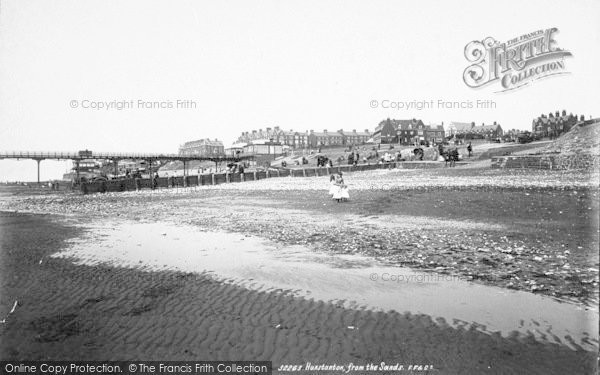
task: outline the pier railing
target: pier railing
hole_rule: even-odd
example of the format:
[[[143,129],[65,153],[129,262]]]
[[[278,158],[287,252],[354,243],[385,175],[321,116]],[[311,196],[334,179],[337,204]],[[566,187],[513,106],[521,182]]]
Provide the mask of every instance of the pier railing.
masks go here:
[[[178,160],[213,160],[217,161],[222,160],[224,161],[246,159],[251,156],[236,157],[223,155],[208,156],[204,155],[193,156],[187,155],[181,155],[174,153],[145,153],[123,152],[101,152],[103,151],[85,152],[43,151],[0,151],[0,159],[69,159],[73,160],[90,159],[155,159]]]

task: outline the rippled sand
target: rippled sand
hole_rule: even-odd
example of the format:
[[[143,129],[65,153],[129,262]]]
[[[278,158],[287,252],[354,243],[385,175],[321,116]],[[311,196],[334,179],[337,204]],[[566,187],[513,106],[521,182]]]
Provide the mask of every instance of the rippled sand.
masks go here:
[[[326,302],[275,290],[255,290],[206,276],[174,271],[153,271],[103,265],[76,265],[66,259],[49,256],[67,247],[66,238],[78,238],[83,234],[68,222],[63,224],[40,216],[2,214],[2,294],[1,313],[6,316],[14,300],[18,300],[18,306],[1,327],[0,355],[7,359],[192,359],[267,359],[277,365],[283,363],[341,363],[375,361],[399,362],[409,364],[431,364],[442,373],[520,372],[535,373],[589,373],[595,367],[595,352],[575,351],[563,345],[539,342],[532,337],[510,336],[480,332],[476,328],[454,327],[423,314],[375,311],[369,309],[344,307],[343,303]]]

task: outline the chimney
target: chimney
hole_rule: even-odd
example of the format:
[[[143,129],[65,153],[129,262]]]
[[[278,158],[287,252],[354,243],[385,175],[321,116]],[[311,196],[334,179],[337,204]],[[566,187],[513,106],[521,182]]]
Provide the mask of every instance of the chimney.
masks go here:
[[[311,129],[310,132],[311,134],[314,133],[314,130]]]
[[[280,127],[279,126],[275,126],[274,129],[274,130],[279,131]]]
[[[327,133],[327,129],[324,129],[324,133]]]
[[[252,130],[252,134],[256,134],[258,132],[256,130]]]
[[[356,129],[353,129],[352,132],[355,133],[356,133]]]
[[[270,132],[271,130],[270,126],[269,128],[268,126],[266,129],[267,132]]]
[[[365,129],[365,132],[369,134],[369,132],[370,134],[369,129]]]

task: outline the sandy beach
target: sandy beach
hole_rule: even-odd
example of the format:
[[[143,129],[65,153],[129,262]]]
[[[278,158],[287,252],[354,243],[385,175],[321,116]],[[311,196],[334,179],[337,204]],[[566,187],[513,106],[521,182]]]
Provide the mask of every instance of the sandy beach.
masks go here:
[[[388,298],[392,306],[370,299],[361,300],[361,293],[346,289],[391,287],[361,279],[362,260],[376,261],[379,267],[409,267],[459,277],[463,284],[510,291],[539,299],[544,303],[554,303],[549,297],[562,299],[567,312],[583,311],[596,316],[598,311],[587,307],[597,300],[597,282],[584,271],[598,266],[592,251],[597,235],[588,229],[597,212],[597,192],[585,186],[561,186],[555,182],[570,180],[559,175],[545,176],[562,202],[556,206],[565,216],[543,216],[547,235],[542,237],[530,210],[542,210],[550,192],[541,179],[525,193],[533,197],[530,207],[507,197],[521,195],[520,176],[513,176],[514,189],[496,187],[494,175],[486,180],[466,177],[475,187],[444,191],[442,199],[430,188],[432,179],[444,180],[444,172],[433,172],[418,183],[411,176],[378,190],[371,188],[397,171],[379,176],[355,174],[347,177],[355,183],[351,202],[342,205],[331,201],[324,193],[301,186],[320,186],[319,178],[237,184],[215,188],[82,196],[74,195],[22,196],[5,201],[1,217],[2,287],[0,311],[5,321],[0,327],[2,359],[70,359],[271,360],[275,368],[283,364],[384,362],[432,366],[430,373],[454,374],[459,373],[592,373],[596,368],[597,336],[567,335],[558,324],[549,329],[542,320],[515,324],[514,330],[494,326],[502,312],[491,311],[491,326],[409,310],[427,308],[427,303],[404,307],[402,294]],[[215,264],[213,244],[189,239],[182,233],[216,231],[250,242],[238,248],[246,251],[248,275],[231,266]],[[254,267],[252,260],[292,248],[289,258],[302,256],[285,277],[286,264],[263,259],[264,268]],[[339,298],[334,298],[318,279],[324,264],[340,275]],[[550,276],[558,256],[569,256],[568,263],[582,281],[576,290],[570,284],[573,275]],[[526,271],[518,279],[502,277],[516,267]],[[595,327],[585,320],[574,324],[586,331]],[[190,256],[195,251],[208,251],[208,258]],[[485,206],[479,200],[491,198],[493,190],[496,200]],[[571,225],[576,217],[580,224],[578,233]],[[512,264],[503,258],[507,254],[516,259]],[[511,296],[506,297],[505,308],[510,309]],[[134,233],[131,226],[140,226],[140,235]],[[438,297],[440,316],[444,299]],[[271,249],[267,255],[260,253],[262,247]],[[358,302],[349,301],[342,296],[356,297]],[[468,193],[473,203],[461,200]],[[467,259],[468,263],[461,268],[459,259]],[[189,227],[178,235],[175,228]],[[590,206],[590,216],[580,216]]]
[[[243,1],[82,1],[0,0],[0,375],[138,374],[143,375],[362,375],[599,374],[600,368],[600,119],[596,89],[600,84],[598,48],[600,1],[488,1]]]

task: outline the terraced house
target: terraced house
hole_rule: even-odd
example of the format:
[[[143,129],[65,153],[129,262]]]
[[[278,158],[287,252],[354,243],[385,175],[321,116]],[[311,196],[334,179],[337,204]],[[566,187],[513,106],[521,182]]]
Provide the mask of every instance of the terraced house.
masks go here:
[[[448,127],[448,135],[458,138],[467,139],[494,139],[502,137],[504,133],[501,125],[494,121],[493,124],[486,125],[484,122],[480,125],[475,125],[475,122],[468,123],[462,122],[451,122]]]
[[[329,131],[325,129],[321,132],[317,132],[313,130],[302,132],[292,130],[286,131],[277,126],[273,128],[268,128],[264,131],[261,129],[248,132],[243,132],[236,142],[241,143],[251,143],[260,140],[268,140],[286,145],[294,149],[301,148],[315,148],[323,146],[340,146],[357,145],[366,143],[371,139],[371,134],[368,129],[363,132],[357,132],[355,129],[351,131],[345,131],[342,129],[335,131]]]
[[[549,113],[547,117],[544,113],[532,121],[532,132],[542,137],[556,137],[563,133],[568,132],[574,124],[575,125],[578,121],[578,117],[570,112],[569,116],[564,109],[561,113],[556,110],[555,114]],[[579,121],[584,121],[583,114]]]

